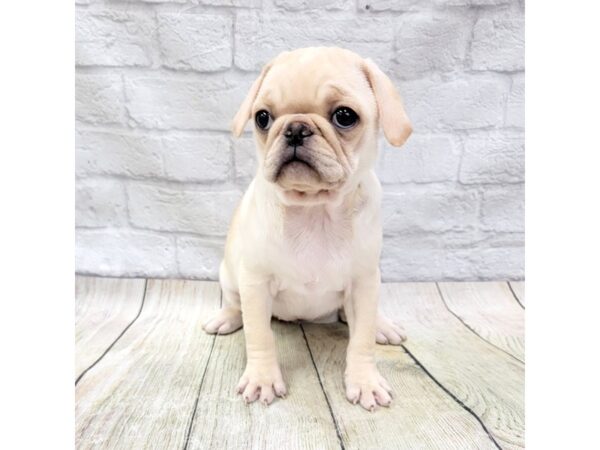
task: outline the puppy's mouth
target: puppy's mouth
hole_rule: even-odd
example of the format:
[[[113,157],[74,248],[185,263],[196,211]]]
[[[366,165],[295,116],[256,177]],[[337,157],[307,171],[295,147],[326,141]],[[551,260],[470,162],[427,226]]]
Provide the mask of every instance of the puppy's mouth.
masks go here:
[[[328,202],[337,197],[337,191],[343,184],[345,180],[345,175],[342,167],[336,159],[334,152],[324,146],[314,142],[310,145],[302,145],[292,146],[287,142],[281,142],[276,148],[268,152],[264,161],[263,172],[266,179],[274,184],[281,199],[288,204],[314,204]]]
[[[306,205],[323,203],[331,201],[337,197],[337,184],[326,183],[322,179],[319,172],[311,162],[298,155],[299,152],[294,152],[291,156],[281,162],[275,176],[275,182],[283,199],[287,204]]]
[[[267,179],[285,190],[312,191],[327,188],[328,183],[325,182],[319,169],[319,161],[315,160],[309,149],[301,146],[296,148],[288,147],[281,151],[266,163],[267,168],[266,173]]]
[[[294,172],[290,175],[299,174],[303,170],[308,170],[312,171],[318,176],[318,172],[314,166],[307,160],[300,157],[295,150],[288,158],[281,161],[278,170],[276,171],[275,178],[276,181],[286,174],[285,172]]]

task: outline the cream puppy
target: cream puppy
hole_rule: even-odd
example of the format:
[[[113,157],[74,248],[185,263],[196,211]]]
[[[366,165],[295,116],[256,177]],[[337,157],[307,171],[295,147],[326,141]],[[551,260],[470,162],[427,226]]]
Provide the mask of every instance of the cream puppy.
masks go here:
[[[390,80],[374,63],[346,50],[335,48],[305,48],[281,54],[266,66],[252,86],[233,121],[233,133],[239,137],[249,119],[254,121],[254,133],[258,149],[258,170],[234,215],[227,238],[224,259],[220,267],[220,282],[223,294],[223,308],[202,326],[207,333],[228,334],[244,326],[248,364],[236,389],[247,403],[259,400],[268,405],[276,396],[285,397],[286,388],[277,359],[274,337],[270,327],[270,319],[321,321],[337,319],[338,310],[350,327],[344,380],[347,399],[371,411],[378,405],[388,406],[391,400],[390,386],[377,370],[374,356],[375,342],[398,344],[404,339],[402,328],[377,313],[380,281],[379,261],[382,242],[380,211],[381,186],[373,170],[379,126],[392,146],[401,146],[413,131],[398,93]]]

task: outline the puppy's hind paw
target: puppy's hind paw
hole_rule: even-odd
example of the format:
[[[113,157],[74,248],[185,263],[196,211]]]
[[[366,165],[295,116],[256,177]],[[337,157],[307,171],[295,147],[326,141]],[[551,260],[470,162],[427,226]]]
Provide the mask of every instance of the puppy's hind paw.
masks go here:
[[[391,321],[379,314],[377,318],[376,327],[376,342],[379,344],[401,345],[407,338],[406,333],[402,326],[395,322]]]
[[[233,332],[242,327],[242,320],[241,311],[238,309],[226,307],[221,309],[212,317],[203,324],[202,327],[205,332],[209,334],[228,334]]]

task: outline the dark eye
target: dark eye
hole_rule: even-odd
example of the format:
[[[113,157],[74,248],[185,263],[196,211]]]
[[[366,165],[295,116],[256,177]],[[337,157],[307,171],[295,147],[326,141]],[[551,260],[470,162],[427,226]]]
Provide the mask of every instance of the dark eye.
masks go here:
[[[348,129],[352,127],[357,123],[359,118],[355,111],[348,107],[343,106],[336,109],[332,115],[331,120],[336,127],[343,129]]]
[[[255,118],[256,125],[261,129],[264,130],[268,130],[273,122],[272,117],[267,110],[260,110],[256,113]]]

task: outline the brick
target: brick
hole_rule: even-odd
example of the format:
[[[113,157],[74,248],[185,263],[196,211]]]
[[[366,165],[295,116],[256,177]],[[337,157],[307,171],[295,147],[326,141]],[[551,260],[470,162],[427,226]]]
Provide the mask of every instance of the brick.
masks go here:
[[[76,226],[89,227],[120,226],[127,224],[127,205],[124,186],[118,180],[78,180],[76,186],[75,207],[76,205]]]
[[[170,68],[187,70],[208,71],[215,71],[231,67],[233,57],[232,52],[232,17],[217,15],[177,14],[161,14],[157,16],[159,26],[158,32],[161,57],[164,65]]]
[[[125,89],[128,100],[127,109],[135,124],[148,128],[167,129],[171,128],[188,129],[229,130],[231,121],[239,107],[254,79],[255,75],[241,76],[234,74],[206,74],[194,80],[175,78],[139,78],[125,79]]]
[[[107,175],[121,175],[135,178],[146,177],[168,178],[180,181],[222,181],[228,178],[231,168],[231,154],[229,140],[224,136],[191,135],[187,133],[169,133],[161,136],[130,133],[82,131],[76,133],[76,173],[81,176],[98,174]]]
[[[524,278],[524,247],[520,246],[516,247],[505,247],[481,249],[472,249],[470,256],[470,279],[495,280],[519,280]]]
[[[387,18],[359,17],[350,18],[346,17],[300,14],[289,15],[285,14],[260,14],[253,12],[239,12],[236,23],[235,50],[234,61],[236,66],[245,70],[260,70],[264,64],[283,51],[303,47],[333,45],[350,49],[365,57],[372,57],[385,71],[390,65],[393,41],[393,28],[391,20]]]
[[[76,229],[76,245],[75,266],[77,272],[84,273],[111,276],[168,277],[176,275],[175,245],[173,237],[145,231],[124,229],[104,229],[98,230]]]
[[[520,134],[495,133],[471,136],[466,138],[460,173],[460,181],[465,184],[482,183],[507,183],[522,182],[524,178],[524,136]]]
[[[488,70],[511,71],[524,70],[524,21],[521,15],[511,14],[513,15],[491,18],[485,17],[478,20],[474,27],[471,50],[472,68],[476,70]]]
[[[409,11],[415,9],[423,4],[422,0],[358,0],[358,6],[361,10],[376,11]]]
[[[94,174],[111,175],[120,175],[134,177],[149,177],[162,176],[163,172],[162,165],[162,143],[160,137],[126,133],[91,131],[77,131],[76,136],[76,173],[81,176]]]
[[[254,138],[244,137],[234,140],[233,146],[235,165],[235,171],[236,179],[243,183],[247,183],[254,178],[257,168],[257,152]]]
[[[482,239],[481,242],[481,247],[491,247],[495,248],[504,247],[524,247],[525,243],[525,232],[507,232],[487,230],[481,232]]]
[[[516,0],[435,0],[435,5],[448,6],[488,6],[503,5],[510,4]]]
[[[260,8],[262,5],[262,0],[193,0],[197,3],[201,5],[220,6],[229,6],[249,8]]]
[[[382,203],[382,220],[384,235],[391,235],[404,231],[430,231],[434,232],[449,231],[460,231],[475,227],[478,221],[478,208],[479,198],[476,192],[434,188],[426,188],[416,189],[407,188],[401,192],[390,192],[384,193]]]
[[[76,98],[76,119],[95,124],[123,124],[126,122],[125,117],[125,108],[123,98],[123,88],[121,76],[115,75],[84,75],[80,74],[76,76],[75,94]]]
[[[487,230],[505,232],[524,232],[524,190],[523,185],[517,185],[515,186],[505,186],[500,189],[486,189],[483,194],[482,201],[482,229]]]
[[[403,77],[414,78],[429,72],[435,71],[446,72],[462,68],[467,52],[468,44],[471,36],[472,24],[470,17],[464,14],[440,14],[432,16],[430,12],[419,14],[401,15],[396,23],[395,56],[397,67],[396,75]]]
[[[143,1],[145,3],[151,3],[149,4],[155,3],[159,3],[157,4],[164,3],[186,3],[190,0],[140,0]]]
[[[75,31],[76,64],[82,66],[98,65],[109,66],[150,66],[153,62],[153,44],[156,26],[152,15],[148,14],[105,10],[101,11],[79,10],[76,12]]]
[[[275,0],[274,2],[276,6],[292,11],[304,10],[319,9],[333,10],[350,9],[353,5],[353,0]]]
[[[383,282],[402,281],[477,280],[505,280],[522,279],[524,274],[524,246],[514,246],[487,248],[479,246],[468,248],[449,248],[443,245],[444,235],[439,238],[442,243],[438,248],[429,248],[411,247],[409,242],[405,238],[391,237],[385,237],[382,251],[381,266],[382,278]]]
[[[166,187],[148,184],[132,183],[128,189],[130,221],[137,227],[164,231],[187,232],[215,236],[225,236],[231,219],[235,208],[241,198],[241,191],[200,191],[182,187]]]
[[[260,8],[262,4],[262,0],[140,0],[146,3],[192,3],[195,5],[218,6],[228,6],[248,8]]]
[[[399,232],[392,235],[387,234],[383,239],[390,240],[396,245],[403,250],[410,249],[416,250],[421,249],[457,249],[474,247],[481,244],[485,241],[485,237],[477,227],[470,227],[465,229],[433,232],[413,229]]]
[[[456,180],[460,158],[460,147],[457,139],[447,135],[419,135],[413,134],[402,148],[391,147],[386,141],[383,147],[378,173],[382,183],[435,182],[452,181]]]
[[[501,126],[503,122],[504,109],[508,88],[503,79],[470,77],[452,81],[444,82],[427,79],[400,83],[400,91],[403,95],[406,109],[416,132],[426,129],[438,130],[451,129],[473,129],[494,126]]]
[[[177,237],[177,260],[180,275],[187,278],[205,279],[214,280],[218,279],[219,273],[219,267],[224,254],[225,239],[211,239],[182,236]]]
[[[495,242],[499,248],[489,252],[489,240],[476,230],[431,233],[415,231],[394,236],[384,236],[381,261],[382,277],[383,281],[428,281],[451,280],[472,280],[482,278],[479,274],[483,271],[476,266],[485,261],[483,255],[502,253],[505,247],[522,247],[522,240],[515,239]],[[493,269],[487,269],[490,273]]]
[[[169,178],[181,181],[224,181],[229,177],[231,160],[231,155],[229,139],[224,136],[209,136],[187,135],[177,133],[162,137],[163,146],[165,174]]]
[[[513,80],[509,96],[507,101],[505,125],[520,128],[524,128],[525,124],[525,78],[523,74],[513,77]]]
[[[475,250],[471,249],[437,248],[420,248],[402,247],[403,242],[398,243],[398,238],[384,238],[381,261],[380,265],[383,282],[402,281],[428,281],[472,279],[474,268],[470,257]]]

